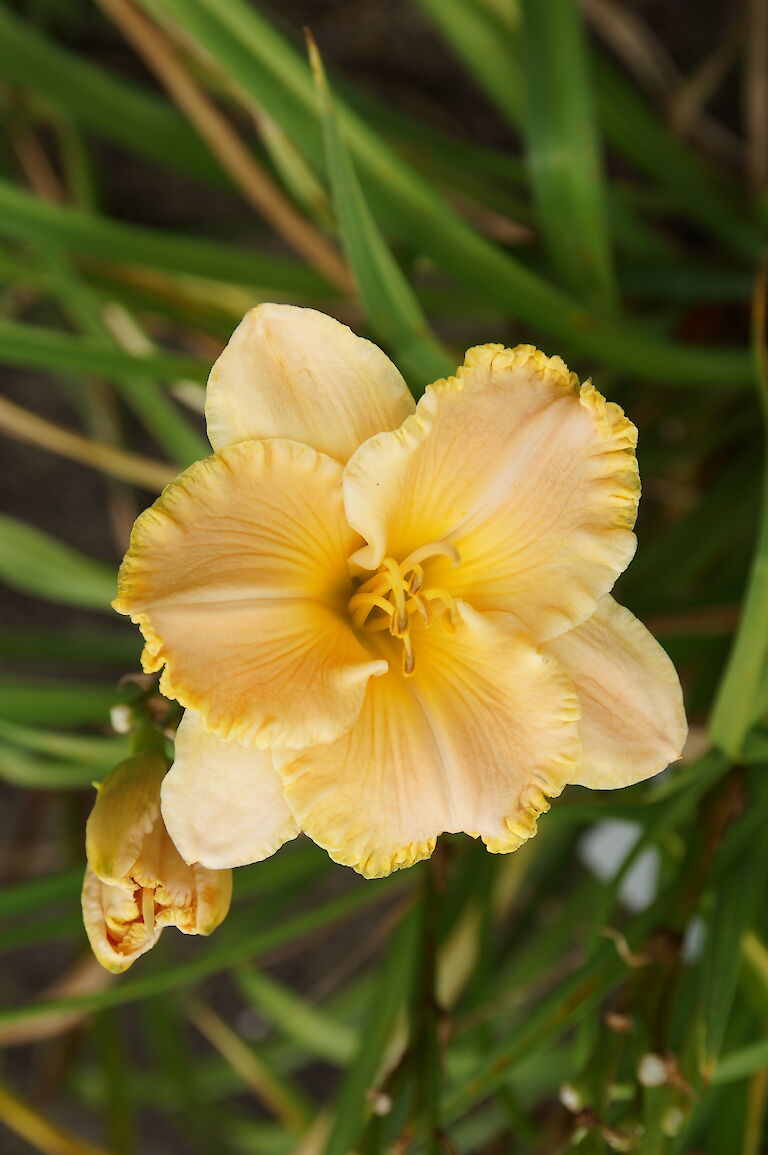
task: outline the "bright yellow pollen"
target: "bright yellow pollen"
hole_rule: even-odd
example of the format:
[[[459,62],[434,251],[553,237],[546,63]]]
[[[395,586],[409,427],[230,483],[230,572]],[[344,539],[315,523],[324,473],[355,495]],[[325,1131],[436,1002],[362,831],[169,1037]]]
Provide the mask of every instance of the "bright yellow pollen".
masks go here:
[[[376,572],[363,582],[348,603],[354,628],[375,631],[388,630],[392,636],[399,639],[403,646],[403,672],[405,676],[413,675],[415,664],[410,627],[412,615],[418,612],[428,627],[435,619],[434,607],[439,607],[441,625],[453,634],[460,619],[454,598],[445,590],[438,587],[425,587],[423,563],[436,556],[448,556],[455,564],[460,559],[455,547],[443,542],[435,542],[416,550],[400,563],[390,556],[384,559]]]

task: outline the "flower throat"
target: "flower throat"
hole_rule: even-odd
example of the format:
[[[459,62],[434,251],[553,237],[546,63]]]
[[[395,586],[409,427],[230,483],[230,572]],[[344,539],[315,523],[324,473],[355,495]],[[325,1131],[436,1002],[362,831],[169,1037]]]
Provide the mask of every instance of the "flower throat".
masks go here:
[[[452,634],[461,621],[454,598],[443,588],[426,585],[423,564],[435,556],[447,556],[455,563],[460,560],[456,548],[444,542],[435,542],[415,550],[399,563],[392,557],[385,557],[377,571],[362,582],[348,603],[354,628],[375,631],[388,630],[391,635],[400,640],[403,646],[403,674],[408,677],[414,673],[415,663],[410,627],[413,615],[417,613],[428,627],[438,618],[444,629]]]

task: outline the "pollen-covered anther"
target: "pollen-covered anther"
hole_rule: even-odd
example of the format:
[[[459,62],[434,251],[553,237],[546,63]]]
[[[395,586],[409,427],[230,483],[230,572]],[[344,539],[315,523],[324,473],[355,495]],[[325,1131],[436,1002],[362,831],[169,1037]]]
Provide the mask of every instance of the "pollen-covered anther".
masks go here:
[[[454,598],[445,589],[425,585],[424,563],[435,557],[448,556],[455,565],[459,560],[458,551],[449,543],[435,542],[414,551],[402,563],[389,556],[384,559],[376,572],[362,582],[350,600],[349,608],[354,628],[377,632],[385,629],[403,644],[403,674],[408,677],[414,673],[415,662],[411,632],[411,619],[417,612],[427,627],[438,618],[446,632],[454,633],[461,620]]]

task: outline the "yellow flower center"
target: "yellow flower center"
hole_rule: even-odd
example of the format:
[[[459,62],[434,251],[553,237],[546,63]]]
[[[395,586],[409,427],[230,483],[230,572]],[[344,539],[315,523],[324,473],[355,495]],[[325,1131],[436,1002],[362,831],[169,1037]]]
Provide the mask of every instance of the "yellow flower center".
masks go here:
[[[391,635],[400,640],[403,646],[403,672],[405,676],[413,675],[415,664],[410,628],[413,615],[418,613],[427,627],[439,618],[443,628],[452,634],[461,622],[454,598],[446,589],[425,584],[424,563],[437,556],[448,556],[455,564],[460,559],[456,548],[444,542],[434,542],[411,553],[401,562],[387,556],[374,574],[363,580],[349,602],[349,609],[355,628],[376,631],[388,630]]]

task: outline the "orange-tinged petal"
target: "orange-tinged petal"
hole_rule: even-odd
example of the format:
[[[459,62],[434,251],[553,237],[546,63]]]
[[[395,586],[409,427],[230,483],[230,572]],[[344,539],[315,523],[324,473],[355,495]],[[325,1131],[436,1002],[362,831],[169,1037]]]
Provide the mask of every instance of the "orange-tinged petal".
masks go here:
[[[146,839],[158,821],[160,813],[160,787],[168,768],[168,762],[162,754],[152,751],[145,751],[131,756],[118,765],[97,788],[99,794],[86,824],[86,854],[90,866],[103,881],[118,885],[124,882],[140,855]]]
[[[123,973],[139,957],[153,948],[161,933],[162,927],[155,925],[149,929],[141,919],[137,919],[137,908],[132,896],[121,887],[103,882],[88,866],[85,874],[81,898],[83,921],[92,950],[100,964],[112,973]]]
[[[210,934],[226,915],[230,904],[232,888],[231,870],[211,870],[199,865],[187,865],[169,837],[160,812],[160,792],[168,764],[163,754],[149,748],[120,763],[99,786],[97,798],[87,824],[86,845],[88,864],[82,891],[83,919],[97,961],[109,970],[119,974],[156,943],[164,926],[175,926],[187,934]]]
[[[210,935],[228,913],[232,891],[231,870],[210,870],[198,865],[187,867],[180,858],[175,865],[173,858],[178,856],[160,822],[159,827],[163,848],[161,867],[166,875],[149,896],[149,905],[144,909],[145,896],[140,889],[110,883],[99,878],[89,866],[85,874],[81,899],[84,925],[94,954],[103,967],[114,973],[122,973],[155,945],[166,926],[175,926],[185,934]],[[169,886],[177,891],[176,898],[181,905],[163,905],[170,901]],[[178,893],[181,885],[186,893]]]
[[[374,571],[386,555],[401,560],[432,541],[453,544],[461,558],[455,566],[446,557],[431,564],[430,581],[480,609],[514,612],[537,641],[553,637],[588,617],[634,554],[635,539],[632,533],[639,493],[635,448],[636,430],[617,405],[606,403],[589,382],[581,387],[559,358],[548,358],[528,345],[509,350],[492,344],[470,350],[456,377],[431,385],[412,417],[398,430],[369,439],[347,464],[344,479],[345,504],[350,523],[370,543],[354,556],[362,568]]]
[[[372,434],[396,428],[414,409],[414,402],[399,372],[380,349],[331,317],[314,310],[287,305],[264,304],[248,312],[212,369],[207,388],[206,414],[210,441],[216,450],[239,441],[280,437],[302,442],[343,462]]]
[[[555,656],[567,670],[579,695],[582,711],[581,732],[583,760],[572,782],[592,788],[619,788],[649,778],[679,757],[688,731],[680,683],[671,660],[642,623],[609,595],[600,601],[594,614],[584,623],[545,645],[544,649]]]
[[[282,440],[240,443],[192,466],[166,489],[155,504],[137,520],[121,571],[115,608],[140,625],[146,641],[142,664],[149,673],[165,667],[160,684],[161,692],[203,715],[208,730],[248,745],[293,744],[332,740],[350,726],[358,714],[368,678],[386,668],[360,645],[346,619],[346,604],[351,592],[346,559],[359,540],[345,522],[341,503],[340,464],[304,445]]]
[[[390,660],[390,673],[370,682],[361,714],[349,733],[331,744],[313,746],[298,752],[274,751],[275,761],[286,783],[286,798],[300,826],[336,860],[374,878],[430,855],[439,833],[463,831],[483,838],[492,852],[512,851],[535,832],[537,818],[572,775],[579,758],[578,703],[570,680],[556,661],[538,652],[522,635],[511,632],[509,616],[481,614],[461,604],[462,622],[451,635],[437,623],[428,628],[415,622],[412,627],[416,671],[410,679],[401,676],[397,660]],[[400,644],[380,634],[383,651]]]
[[[240,866],[267,858],[285,842],[295,837],[299,831],[284,799],[282,780],[275,770],[270,752],[244,747],[233,740],[222,740],[206,730],[200,717],[187,709],[176,734],[175,761],[164,781],[162,791],[162,810],[167,829],[185,861],[217,869]]]

